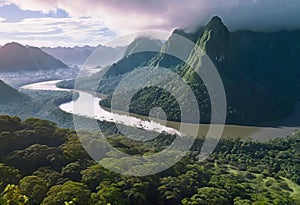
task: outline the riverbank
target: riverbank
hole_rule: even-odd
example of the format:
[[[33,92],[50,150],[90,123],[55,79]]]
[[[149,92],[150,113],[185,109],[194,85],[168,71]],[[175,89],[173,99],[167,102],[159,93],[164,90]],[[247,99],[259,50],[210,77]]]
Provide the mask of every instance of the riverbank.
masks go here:
[[[97,119],[102,121],[115,122],[143,129],[159,132],[165,131],[171,134],[176,134],[182,124],[178,122],[168,121],[165,122],[158,119],[152,119],[150,120],[148,116],[143,116],[131,113],[129,116],[119,111],[109,111],[111,110],[99,106],[99,102],[104,95],[100,95],[94,96],[94,94],[90,92],[76,90],[79,94],[79,99],[59,105],[60,109],[68,113],[85,116]],[[293,114],[287,118],[272,124],[270,122],[268,126],[249,126],[229,125],[225,125],[222,137],[227,138],[233,138],[252,139],[258,141],[266,141],[277,138],[282,138],[292,134],[295,130],[299,129],[300,103],[299,105]],[[69,91],[73,92],[73,90],[60,88],[56,87],[56,83],[60,82],[60,80],[56,80],[52,81],[48,81],[25,85],[21,89],[41,90],[64,91]],[[185,127],[184,134],[193,134],[192,130],[198,129],[198,136],[205,136],[207,133],[210,125],[204,124],[196,124],[184,123]],[[84,104],[84,99],[93,99],[93,113],[87,113]],[[84,108],[75,113],[73,112],[74,103],[79,103]]]

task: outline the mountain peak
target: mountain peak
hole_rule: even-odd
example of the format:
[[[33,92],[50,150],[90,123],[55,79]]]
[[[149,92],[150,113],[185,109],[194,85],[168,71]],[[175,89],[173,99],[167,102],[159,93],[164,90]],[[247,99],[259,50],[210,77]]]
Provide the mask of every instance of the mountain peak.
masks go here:
[[[223,25],[222,19],[218,16],[214,16],[214,18],[213,16],[209,22],[210,23],[211,22],[222,23]]]
[[[172,36],[174,34],[181,36],[190,40],[194,42],[195,43],[202,34],[204,29],[203,27],[200,27],[198,28],[194,31],[190,32],[186,31],[183,29],[176,29],[172,32]]]
[[[157,39],[153,39],[149,37],[140,36],[140,37],[135,38],[132,43],[129,44],[124,53],[124,57],[127,57],[134,53],[146,51],[154,51],[159,52],[160,49],[162,45],[162,43],[161,41]]]
[[[208,23],[205,28],[207,29],[205,30],[222,30],[229,33],[228,29],[227,28],[224,24],[221,18],[217,16],[214,16]]]
[[[7,43],[3,46],[9,46],[14,45],[23,46],[23,45],[17,42],[11,42]]]
[[[204,30],[202,37],[198,40],[197,44],[213,59],[215,59],[220,62],[224,62],[226,58],[226,55],[229,44],[230,38],[230,33],[229,31],[222,21],[220,17],[216,16],[209,21]]]
[[[9,42],[11,43],[7,43],[1,48],[24,48],[26,47],[21,44],[16,42]]]
[[[62,68],[67,68],[67,66],[60,61],[42,51],[40,48],[28,46],[25,46],[15,42],[11,42],[13,43],[8,43],[4,45],[4,46],[0,48],[0,72],[12,72],[29,70],[33,71],[34,70],[48,70]]]
[[[176,34],[184,37],[188,36],[189,34],[182,29],[176,28],[178,29],[175,29],[172,33],[172,34]]]

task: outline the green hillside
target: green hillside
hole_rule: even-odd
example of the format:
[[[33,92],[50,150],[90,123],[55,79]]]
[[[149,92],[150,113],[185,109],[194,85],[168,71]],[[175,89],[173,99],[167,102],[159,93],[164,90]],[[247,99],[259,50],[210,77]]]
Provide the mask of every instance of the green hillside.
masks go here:
[[[1,80],[0,81],[0,104],[4,104],[16,102],[24,101],[28,100],[28,97],[26,95],[22,94],[13,88],[6,84]]]
[[[218,71],[225,88],[227,103],[227,123],[234,124],[256,125],[283,118],[292,113],[294,104],[300,100],[300,91],[298,61],[300,53],[300,30],[271,32],[236,31],[230,32],[219,17],[213,17],[205,27],[201,27],[193,33],[188,33],[177,28],[157,53],[142,53],[124,58],[101,72],[107,72],[98,85],[98,80],[104,74],[100,72],[80,81],[79,85],[85,89],[92,89],[97,84],[97,92],[109,94],[109,97],[101,102],[102,106],[110,107],[110,97],[120,80],[132,71],[143,66],[150,66],[149,69],[158,66],[170,69],[181,76],[183,80],[189,84],[194,93],[199,105],[202,123],[210,122],[211,104],[207,89],[202,80],[195,72],[201,68],[203,53],[208,55]],[[162,107],[166,112],[168,120],[181,121],[181,114],[177,103],[170,93],[155,87],[149,87],[141,90],[131,99],[130,111],[137,114],[148,115],[150,110],[154,107]],[[179,53],[187,63],[171,55],[165,54],[166,51]],[[197,47],[188,46],[182,38],[176,38],[177,34],[193,42]],[[72,88],[74,81],[61,82],[60,86]],[[181,88],[174,88],[175,91],[180,93]],[[184,99],[187,103],[190,99]]]
[[[172,69],[181,76],[192,87],[199,104],[202,122],[206,123],[210,121],[210,100],[206,88],[194,69],[201,69],[202,56],[205,52],[210,58],[216,67],[222,79],[225,89],[227,100],[227,123],[240,124],[255,124],[277,119],[284,118],[292,112],[294,103],[298,101],[300,97],[300,87],[298,81],[300,74],[298,67],[298,58],[300,54],[300,31],[284,31],[269,33],[246,31],[240,31],[230,32],[219,17],[214,17],[207,25],[194,33],[190,34],[183,32],[174,31],[174,33],[181,35],[189,39],[194,40],[195,44],[201,48],[201,53],[195,48],[190,51],[186,59],[190,67],[180,60],[168,55],[162,54],[164,50],[173,49],[177,49],[181,46],[183,51],[186,53],[186,49],[185,45],[173,40],[173,35],[166,41],[162,47],[161,52],[149,61],[148,65],[157,65]],[[166,109],[167,114],[170,120],[180,121],[180,112],[170,94],[157,88],[152,87],[147,89],[143,89],[134,96],[130,106],[132,112],[148,116],[149,110],[155,106],[159,106]],[[102,105],[109,106],[109,99],[101,103]],[[195,36],[199,37],[195,41]]]

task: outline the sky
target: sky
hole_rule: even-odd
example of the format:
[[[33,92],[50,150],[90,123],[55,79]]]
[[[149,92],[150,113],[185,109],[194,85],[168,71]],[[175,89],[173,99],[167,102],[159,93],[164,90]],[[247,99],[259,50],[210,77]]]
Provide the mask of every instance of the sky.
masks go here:
[[[121,36],[128,35],[138,32],[148,33],[151,31],[158,31],[168,34],[176,28],[183,28],[190,32],[200,25],[205,25],[211,17],[217,15],[221,17],[230,30],[245,29],[250,30],[265,31],[285,29],[300,29],[300,0],[294,0],[187,0],[185,1],[179,0],[66,0],[0,0],[0,46],[12,41],[27,45],[40,46],[77,46],[106,44]],[[166,38],[168,35],[161,35],[160,38]]]

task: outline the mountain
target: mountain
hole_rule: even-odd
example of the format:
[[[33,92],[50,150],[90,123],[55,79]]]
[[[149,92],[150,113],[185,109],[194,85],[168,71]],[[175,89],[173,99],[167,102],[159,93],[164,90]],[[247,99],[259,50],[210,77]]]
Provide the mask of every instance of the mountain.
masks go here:
[[[222,79],[225,89],[227,101],[227,123],[234,124],[246,124],[248,125],[264,123],[271,120],[284,118],[293,111],[293,105],[300,100],[300,86],[299,82],[300,72],[299,67],[300,45],[300,30],[290,31],[266,32],[238,31],[230,32],[219,17],[213,17],[206,26],[201,28],[193,33],[189,34],[181,30],[175,30],[168,40],[162,45],[161,51],[168,50],[184,50],[187,54],[186,60],[189,65],[173,57],[159,53],[145,64],[152,65],[157,65],[172,69],[182,77],[191,87],[197,99],[200,108],[201,118],[201,122],[206,123],[210,122],[210,100],[205,85],[194,69],[201,69],[203,53],[208,55],[218,71]],[[167,111],[168,119],[173,120],[180,121],[180,110],[174,99],[169,93],[157,88],[150,87],[142,90],[135,95],[131,102],[130,111],[138,114],[147,115],[153,106],[157,106],[161,107]],[[186,48],[185,45],[179,42],[174,34],[177,34],[194,42],[198,46],[194,48]],[[109,106],[109,98],[101,103],[102,105]],[[134,69],[133,67],[125,71],[130,71]]]
[[[78,79],[81,82],[76,84],[81,87],[80,89],[88,90],[98,85],[97,91],[102,93],[109,94],[113,91],[120,81],[123,76],[127,73],[141,66],[148,64],[149,60],[153,58],[161,48],[162,44],[160,40],[154,39],[147,37],[138,37],[131,42],[127,47],[123,54],[123,58],[109,66],[94,74],[87,78]],[[60,82],[57,86],[68,88],[74,88],[74,80],[67,80],[69,81]],[[95,57],[95,62],[100,61],[97,58],[98,55],[92,55],[91,59]],[[102,79],[102,81],[98,83],[99,79]]]
[[[0,81],[0,104],[4,104],[16,102],[21,101],[28,99],[29,98],[25,95],[19,92],[13,88],[6,84],[1,80]]]
[[[92,55],[97,56],[93,64],[93,60],[89,59],[89,64],[102,67],[107,66],[117,61],[122,58],[124,51],[126,47],[108,47],[100,45],[96,47],[87,46],[79,47],[78,46],[74,47],[57,47],[53,48],[47,47],[42,47],[41,49],[45,52],[53,56],[58,59],[67,64],[74,65],[83,65],[86,61],[89,56],[94,52],[96,52]]]
[[[300,99],[299,93],[300,88],[297,82],[300,74],[297,57],[300,53],[300,45],[299,30],[293,31],[283,31],[271,33],[246,31],[229,32],[225,25],[222,22],[220,18],[216,17],[211,20],[206,29],[205,33],[197,43],[212,60],[222,77],[226,92],[228,105],[228,121],[232,123],[241,122],[249,124],[257,122],[262,122],[285,117],[292,112],[293,104]],[[198,54],[190,56],[190,60],[196,62]],[[191,83],[192,79],[187,78],[185,73],[185,79]]]
[[[91,54],[96,48],[97,47],[93,47],[87,46],[81,47],[75,46],[77,47],[53,47],[55,48],[47,47],[41,47],[42,50],[47,53],[67,64],[76,65],[82,65]]]
[[[152,39],[148,37],[139,37],[135,39],[134,40],[134,41],[129,44],[124,53],[123,59],[124,58],[126,58],[130,56],[134,53],[140,52],[151,51],[158,52],[162,45],[162,43],[161,41],[156,39]]]
[[[46,53],[41,50],[40,48],[28,46],[24,46],[20,44],[16,43],[9,43],[0,48],[0,71],[5,72],[25,71],[42,70],[51,70],[61,68],[67,68],[68,66]]]
[[[145,64],[158,53],[161,48],[162,44],[160,40],[154,39],[152,39],[148,37],[137,37],[133,42],[129,44],[124,53],[124,57],[120,60],[112,65],[108,70],[105,75],[108,76],[116,76],[124,74],[131,71],[136,68]]]
[[[181,60],[177,58],[172,55],[168,55],[171,54],[175,52],[177,56],[181,56],[182,59],[185,60],[188,58],[190,53],[193,48],[193,43],[196,43],[197,39],[202,35],[204,28],[200,27],[193,33],[188,33],[181,29],[176,29],[174,30],[169,38],[162,46],[159,53],[152,58],[149,62],[150,67],[151,66],[158,66],[166,68],[173,68],[178,66],[178,65],[183,63],[182,60]],[[190,40],[190,44],[187,44],[187,38],[189,42]]]

